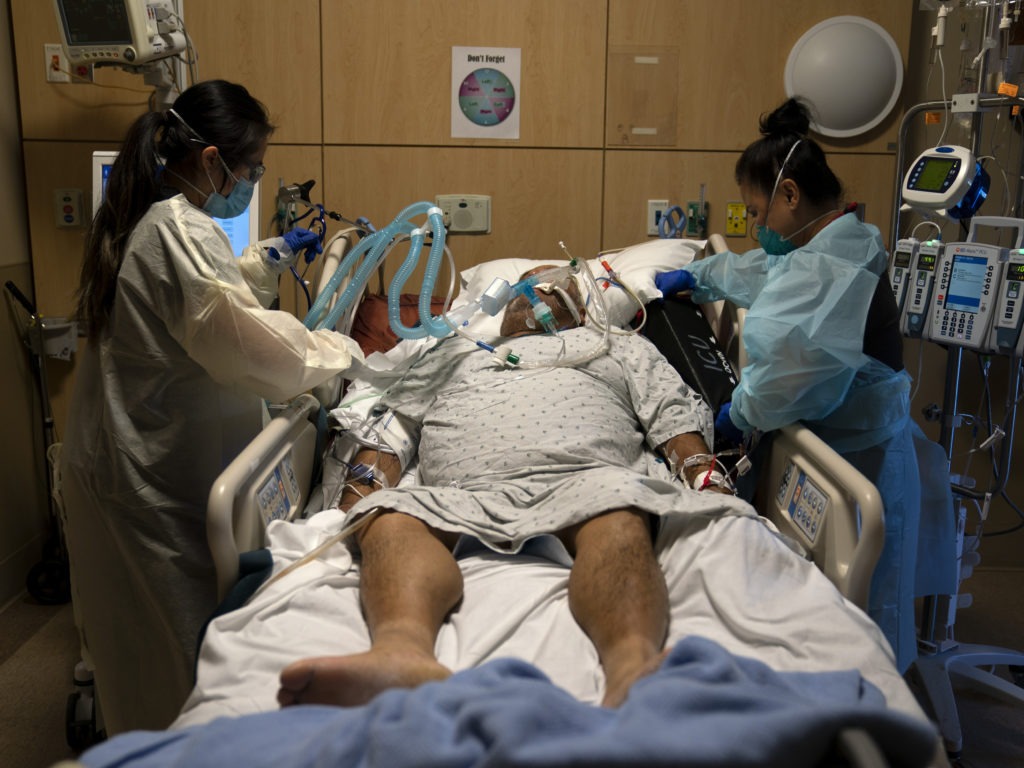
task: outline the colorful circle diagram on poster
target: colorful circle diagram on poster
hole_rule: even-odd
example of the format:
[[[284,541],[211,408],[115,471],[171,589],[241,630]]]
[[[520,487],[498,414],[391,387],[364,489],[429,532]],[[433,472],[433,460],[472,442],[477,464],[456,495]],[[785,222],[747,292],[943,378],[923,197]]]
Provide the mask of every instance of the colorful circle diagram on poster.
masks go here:
[[[473,123],[480,126],[492,126],[500,124],[507,119],[513,110],[516,98],[515,89],[510,79],[500,71],[492,68],[481,68],[472,72],[463,79],[459,91],[459,104],[464,115]]]

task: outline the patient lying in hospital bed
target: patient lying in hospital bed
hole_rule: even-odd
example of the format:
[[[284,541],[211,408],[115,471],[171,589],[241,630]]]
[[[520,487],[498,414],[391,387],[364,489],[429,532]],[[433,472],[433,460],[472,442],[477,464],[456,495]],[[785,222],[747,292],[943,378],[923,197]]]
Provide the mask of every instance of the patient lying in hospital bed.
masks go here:
[[[201,650],[196,689],[171,733],[120,738],[85,755],[86,765],[101,765],[132,750],[147,753],[140,765],[197,764],[230,749],[230,762],[302,764],[333,754],[333,765],[361,764],[350,756],[374,754],[376,764],[425,765],[458,756],[460,764],[625,764],[816,765],[836,747],[844,728],[863,728],[896,765],[927,765],[936,744],[933,732],[892,663],[892,653],[872,621],[844,597],[812,563],[799,557],[753,509],[731,496],[683,489],[651,448],[682,432],[707,432],[711,417],[699,402],[659,384],[667,375],[642,339],[611,337],[612,352],[576,368],[543,367],[504,371],[500,386],[481,378],[490,356],[463,339],[450,339],[388,392],[389,402],[424,422],[418,490],[377,492],[355,506],[353,516],[382,505],[424,516],[434,528],[471,533],[456,550],[462,598],[438,631],[434,649],[439,664],[458,674],[442,682],[389,691],[354,709],[295,707],[278,710],[275,699],[280,671],[306,658],[364,653],[371,644],[359,597],[360,563],[345,546],[327,547],[319,557],[271,582],[247,605],[213,621]],[[658,670],[640,680],[619,708],[593,707],[606,697],[606,680],[595,646],[574,618],[568,593],[572,562],[560,540],[548,535],[589,515],[600,508],[638,507],[660,517],[652,549],[666,585],[668,656]],[[303,523],[274,523],[267,531],[278,574],[336,535],[346,515],[329,508]],[[583,330],[559,337],[537,336],[521,347],[524,361],[588,356],[597,334]],[[583,440],[524,431],[516,466],[504,467],[487,433],[557,422],[580,429]],[[532,520],[505,520],[512,496],[539,500]],[[487,457],[488,483],[474,491],[465,462]],[[355,387],[346,398],[367,413],[372,389]],[[471,524],[450,515],[467,503],[485,513]],[[455,365],[472,370],[458,385],[440,382]],[[558,473],[557,491],[547,496],[538,474]],[[619,382],[609,401],[597,399],[606,379]],[[302,685],[286,686],[287,701],[305,701]],[[450,395],[448,412],[435,411],[437,395]],[[283,747],[284,735],[306,746],[294,752]],[[612,435],[599,447],[585,437],[596,433]],[[318,682],[312,701],[331,701]],[[646,444],[630,417],[637,418],[649,437]],[[462,431],[479,420],[493,428]],[[390,355],[393,363],[411,351],[400,349]],[[328,674],[327,690],[339,682]]]

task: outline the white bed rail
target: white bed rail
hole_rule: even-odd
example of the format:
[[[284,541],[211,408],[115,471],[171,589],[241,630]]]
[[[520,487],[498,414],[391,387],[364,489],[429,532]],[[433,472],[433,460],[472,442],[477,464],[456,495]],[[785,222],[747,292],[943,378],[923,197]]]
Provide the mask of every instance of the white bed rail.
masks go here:
[[[875,486],[847,461],[804,425],[794,424],[781,428],[774,437],[767,465],[761,467],[756,505],[760,514],[772,521],[783,533],[800,543],[814,562],[849,600],[866,611],[871,578],[884,544],[884,518],[881,498]]]
[[[208,539],[216,571],[219,601],[223,600],[239,578],[239,554],[264,547],[266,525],[274,519],[294,519],[303,509],[310,490],[316,445],[316,429],[309,419],[319,410],[319,402],[310,395],[301,395],[269,423],[220,475],[211,490],[208,501],[207,522]]]

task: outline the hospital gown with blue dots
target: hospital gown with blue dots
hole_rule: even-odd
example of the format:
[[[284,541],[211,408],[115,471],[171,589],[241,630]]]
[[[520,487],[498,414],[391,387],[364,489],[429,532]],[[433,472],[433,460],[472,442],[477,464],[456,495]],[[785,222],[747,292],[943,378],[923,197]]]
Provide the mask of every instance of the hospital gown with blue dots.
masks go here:
[[[697,432],[710,444],[713,426],[710,408],[682,380],[647,339],[633,335],[613,335],[609,352],[581,365],[532,369],[504,368],[466,339],[452,336],[426,354],[384,398],[419,442],[418,485],[378,491],[352,508],[349,520],[378,507],[408,513],[436,528],[475,536],[496,551],[516,551],[530,538],[567,527],[607,511],[635,508],[654,514],[754,514],[752,508],[731,496],[691,491],[673,479],[654,448],[679,434]],[[573,359],[594,348],[596,332],[585,327],[556,335],[529,335],[509,342],[523,360]]]

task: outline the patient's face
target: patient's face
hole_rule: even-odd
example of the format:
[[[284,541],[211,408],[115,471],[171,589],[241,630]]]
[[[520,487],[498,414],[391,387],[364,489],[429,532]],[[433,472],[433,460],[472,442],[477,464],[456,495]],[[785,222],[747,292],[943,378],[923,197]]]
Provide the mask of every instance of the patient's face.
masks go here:
[[[539,289],[535,293],[550,309],[560,331],[580,326],[585,318],[584,301],[575,279],[564,279],[555,284],[564,291],[575,305],[580,321],[578,322],[568,307],[562,293],[553,289],[549,293]],[[545,332],[543,326],[536,319],[529,301],[525,296],[519,295],[505,307],[501,328],[501,336],[512,337]],[[545,265],[526,272],[519,279],[526,278],[547,270],[555,268],[555,265]]]

